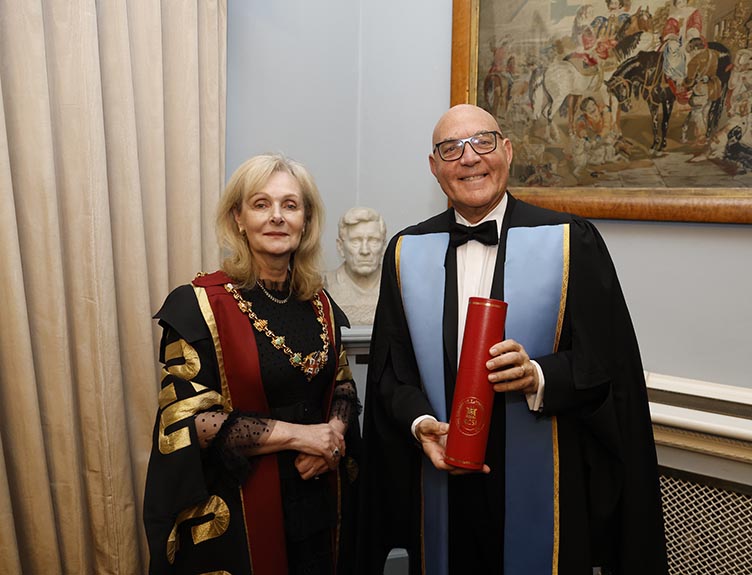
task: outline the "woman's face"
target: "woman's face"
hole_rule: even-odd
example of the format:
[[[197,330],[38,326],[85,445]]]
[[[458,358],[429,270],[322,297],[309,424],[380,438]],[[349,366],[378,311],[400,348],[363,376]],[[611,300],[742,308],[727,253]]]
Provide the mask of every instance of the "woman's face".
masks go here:
[[[239,212],[235,212],[235,219],[240,229],[245,231],[251,253],[264,271],[266,263],[283,258],[288,262],[291,255],[299,246],[305,224],[305,215],[303,195],[297,180],[287,172],[275,172],[264,186],[244,201]]]

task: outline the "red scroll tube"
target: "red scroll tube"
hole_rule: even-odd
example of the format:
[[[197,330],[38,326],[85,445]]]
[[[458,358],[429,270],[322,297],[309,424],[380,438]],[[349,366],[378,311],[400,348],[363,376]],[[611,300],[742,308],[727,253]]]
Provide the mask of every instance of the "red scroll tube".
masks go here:
[[[468,304],[468,309],[454,395],[445,455],[446,462],[457,467],[474,470],[479,470],[483,467],[495,393],[488,379],[489,372],[485,363],[491,358],[489,348],[503,339],[507,307],[505,302],[488,298],[470,297]]]

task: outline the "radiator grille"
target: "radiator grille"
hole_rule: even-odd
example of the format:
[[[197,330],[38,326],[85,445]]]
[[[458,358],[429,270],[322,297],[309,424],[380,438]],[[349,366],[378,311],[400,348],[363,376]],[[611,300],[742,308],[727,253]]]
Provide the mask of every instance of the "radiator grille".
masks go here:
[[[679,478],[663,475],[660,480],[663,500],[663,508],[669,560],[669,572],[673,575],[735,575],[752,573],[752,496],[717,488]]]

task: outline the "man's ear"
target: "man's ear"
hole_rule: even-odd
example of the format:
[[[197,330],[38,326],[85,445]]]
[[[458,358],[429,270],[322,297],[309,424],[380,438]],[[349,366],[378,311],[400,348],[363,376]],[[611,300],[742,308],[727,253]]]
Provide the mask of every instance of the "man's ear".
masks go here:
[[[337,236],[336,243],[337,251],[339,255],[343,260],[345,257],[342,239],[338,237]]]
[[[502,143],[502,145],[507,157],[508,168],[511,167],[513,156],[513,149],[511,141],[506,137]]]
[[[435,178],[436,176],[436,161],[432,153],[428,155],[430,169]]]

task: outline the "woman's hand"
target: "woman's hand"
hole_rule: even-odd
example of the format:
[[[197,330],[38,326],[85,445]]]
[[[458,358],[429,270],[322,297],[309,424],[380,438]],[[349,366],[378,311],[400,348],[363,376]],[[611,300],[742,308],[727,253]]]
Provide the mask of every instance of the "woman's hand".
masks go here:
[[[326,457],[325,454],[300,453],[296,458],[295,463],[296,468],[304,480],[314,478],[327,471],[336,469],[341,458],[345,456],[346,450],[346,446],[344,438],[344,424],[336,418],[326,424],[320,424],[330,426],[335,438],[339,438],[336,445],[329,453],[331,457]],[[320,427],[320,425],[304,426],[305,427]]]
[[[335,469],[339,463],[340,457],[344,455],[345,449],[344,435],[327,423],[308,425],[295,425],[289,447],[304,454],[319,456],[325,460],[329,469]]]
[[[329,466],[327,461],[323,457],[304,453],[300,453],[295,460],[295,466],[303,480],[307,480],[314,479],[325,472],[329,471]]]

